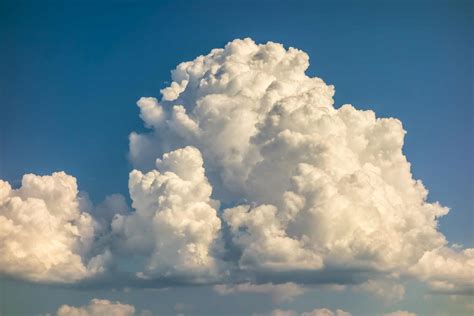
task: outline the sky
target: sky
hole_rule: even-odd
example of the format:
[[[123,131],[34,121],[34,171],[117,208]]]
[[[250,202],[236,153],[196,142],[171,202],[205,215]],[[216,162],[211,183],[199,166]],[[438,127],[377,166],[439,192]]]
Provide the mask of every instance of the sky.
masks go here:
[[[0,261],[0,315],[73,314],[64,305],[87,309],[92,316],[101,308],[113,308],[118,316],[145,313],[156,315],[271,315],[311,312],[319,316],[326,307],[336,315],[379,315],[402,311],[423,315],[471,315],[473,307],[474,280],[473,137],[473,6],[471,1],[295,1],[240,1],[74,2],[1,1],[0,12],[0,179],[9,182],[0,187],[0,248],[5,255]],[[209,56],[210,51],[237,40],[222,52]],[[411,179],[421,180],[429,195],[425,201],[423,189]],[[368,232],[375,227],[375,233],[356,238],[359,229]],[[185,61],[194,61],[176,70],[173,79],[169,72]],[[372,110],[378,118],[395,118],[381,121],[360,110]],[[198,55],[208,55],[203,71]],[[231,86],[225,76],[241,76]],[[381,219],[376,222],[370,210],[378,210]],[[298,208],[299,198],[312,205]],[[341,217],[324,217],[337,209]],[[73,222],[74,235],[63,228]],[[224,66],[219,54],[233,61]],[[408,234],[397,220],[413,230]]]

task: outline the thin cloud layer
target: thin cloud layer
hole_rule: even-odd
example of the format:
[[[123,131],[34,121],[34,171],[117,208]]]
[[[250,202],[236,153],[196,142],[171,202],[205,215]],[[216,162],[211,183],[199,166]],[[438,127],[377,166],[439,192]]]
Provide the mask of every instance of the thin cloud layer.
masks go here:
[[[338,309],[334,311],[331,310],[326,308],[321,308],[323,309],[315,309],[309,312],[304,312],[300,314],[294,311],[290,310],[283,310],[277,309],[272,311],[271,316],[299,316],[297,315],[304,316],[351,316],[351,313]]]
[[[299,315],[296,311],[290,310],[286,310],[276,309],[271,312],[271,316],[299,316],[297,315],[304,316],[351,316],[352,314],[343,310],[339,309],[333,310],[335,311],[325,308],[315,309],[310,312],[304,312]],[[380,314],[380,316],[417,316],[417,314],[406,311],[398,311],[384,314]]]
[[[111,254],[107,252],[91,257],[90,253],[94,239],[94,231],[97,226],[92,217],[81,209],[81,202],[79,197],[75,178],[62,172],[58,172],[48,176],[37,176],[29,173],[23,177],[21,188],[13,190],[8,182],[0,181],[0,273],[30,281],[43,282],[73,282],[99,274],[104,271]]]
[[[417,314],[411,312],[405,311],[398,311],[394,312],[385,314],[380,315],[382,316],[417,316]]]

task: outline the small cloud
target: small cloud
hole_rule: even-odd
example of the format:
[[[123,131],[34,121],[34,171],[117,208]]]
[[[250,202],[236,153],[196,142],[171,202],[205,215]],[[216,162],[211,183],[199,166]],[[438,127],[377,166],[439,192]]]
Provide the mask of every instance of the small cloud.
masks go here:
[[[299,315],[296,311],[290,310],[282,310],[278,309],[274,310],[271,312],[271,316],[299,316],[297,315],[304,316],[351,316],[351,313],[338,309],[334,311],[331,310],[326,308],[321,308],[323,309],[315,309],[309,312],[304,312],[300,314]]]
[[[415,313],[399,310],[401,311],[397,311],[390,313],[382,314],[379,316],[417,316],[417,314]]]
[[[73,315],[90,316],[106,315],[123,316],[135,316],[135,307],[131,305],[122,303],[117,301],[116,302],[112,302],[108,300],[93,298],[88,305],[77,307],[66,305],[62,305],[58,310],[56,314],[58,316],[69,316]]]

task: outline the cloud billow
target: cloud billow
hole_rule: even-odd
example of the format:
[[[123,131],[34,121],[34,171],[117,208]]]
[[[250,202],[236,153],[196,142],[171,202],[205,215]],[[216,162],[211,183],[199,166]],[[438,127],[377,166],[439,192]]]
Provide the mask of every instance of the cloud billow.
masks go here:
[[[461,275],[472,275],[474,266],[471,250],[458,251],[449,247],[443,234],[437,230],[437,219],[448,213],[448,208],[427,201],[428,192],[420,181],[413,178],[408,161],[402,151],[405,132],[400,121],[393,118],[377,118],[373,111],[363,111],[346,104],[337,109],[333,105],[334,87],[326,84],[321,79],[308,77],[305,72],[309,65],[308,54],[293,48],[286,50],[281,44],[273,43],[258,45],[249,39],[231,41],[224,49],[214,49],[209,54],[181,64],[172,72],[173,83],[162,91],[163,99],[143,98],[139,100],[140,116],[153,131],[147,134],[132,133],[130,137],[130,156],[137,167],[146,168],[149,154],[184,146],[193,146],[201,152],[210,182],[214,189],[214,197],[225,205],[234,203],[234,207],[223,210],[222,221],[229,226],[233,243],[242,252],[237,266],[242,270],[263,275],[298,274],[302,271],[309,274],[340,269],[396,275],[415,275],[436,287],[453,290],[460,284],[464,289],[473,287],[472,281],[466,281]],[[457,264],[456,273],[446,272],[447,262],[452,260]],[[440,264],[431,267],[424,263],[428,257]]]
[[[140,278],[149,279],[158,277],[187,277],[191,280],[201,282],[215,278],[217,271],[217,259],[212,256],[213,247],[217,247],[221,222],[217,215],[218,203],[210,198],[212,189],[205,177],[202,158],[198,150],[192,147],[188,147],[165,154],[156,164],[158,169],[144,174],[136,169],[130,173],[129,187],[132,200],[132,205],[137,211],[131,215],[116,216],[112,223],[113,233],[117,236],[121,236],[124,246],[136,253],[141,253],[148,257],[144,270],[137,273]]]
[[[362,111],[348,104],[334,108],[334,87],[317,78],[304,74],[309,65],[308,55],[302,51],[271,42],[259,45],[248,39],[230,41],[223,49],[213,49],[209,54],[180,64],[172,72],[172,83],[162,91],[162,98],[144,97],[136,102],[148,133],[130,133],[130,158],[135,168],[130,174],[129,187],[134,211],[100,217],[101,224],[107,217],[111,228],[106,237],[115,247],[114,260],[120,261],[125,251],[145,259],[135,273],[140,279],[185,278],[191,283],[210,283],[260,281],[268,283],[306,282],[325,283],[367,283],[360,288],[378,292],[373,284],[387,284],[402,277],[414,277],[425,281],[436,291],[451,293],[473,293],[474,250],[451,248],[444,235],[437,230],[438,219],[448,213],[448,208],[427,201],[428,192],[420,181],[413,178],[410,164],[402,151],[405,132],[400,121],[393,118],[377,118],[373,111]],[[0,220],[12,221],[9,185],[4,185],[6,194],[0,195]],[[66,244],[72,255],[67,260],[75,262],[75,238],[81,241],[80,234]],[[24,241],[7,236],[2,238],[2,247],[15,241],[20,249]],[[29,275],[28,268],[4,269],[3,273]],[[83,261],[79,260],[78,265],[84,278],[89,275]],[[403,295],[403,289],[390,285],[397,296]],[[62,216],[52,209],[47,209],[52,217]],[[121,198],[115,197],[108,205],[115,205]],[[236,250],[236,254],[226,255],[230,248]],[[78,221],[69,217],[65,222]]]
[[[81,203],[75,178],[62,172],[58,172],[48,176],[38,176],[31,174],[23,176],[21,188],[13,190],[8,182],[0,181],[0,273],[26,280],[38,282],[71,283],[102,274],[106,269],[111,259],[111,254],[107,249],[103,253],[92,256],[93,246],[97,224],[90,214],[83,210],[85,203]]]

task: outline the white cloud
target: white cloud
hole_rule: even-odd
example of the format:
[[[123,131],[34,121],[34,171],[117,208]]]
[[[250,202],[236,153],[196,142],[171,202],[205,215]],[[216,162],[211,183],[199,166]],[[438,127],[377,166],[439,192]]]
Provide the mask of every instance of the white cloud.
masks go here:
[[[172,72],[172,85],[164,89],[162,101],[148,102],[146,109],[139,104],[142,118],[154,130],[147,134],[130,134],[130,157],[137,167],[149,169],[156,154],[189,145],[198,148],[203,156],[206,172],[214,189],[214,196],[226,205],[242,204],[225,210],[223,218],[230,227],[234,243],[242,252],[238,265],[242,270],[264,274],[297,271],[316,272],[341,269],[391,275],[414,275],[434,286],[472,288],[474,283],[462,281],[465,275],[474,271],[469,259],[471,251],[451,251],[444,236],[437,230],[438,218],[448,213],[448,208],[427,201],[428,192],[420,181],[413,178],[410,165],[402,151],[405,132],[400,121],[393,118],[377,118],[374,112],[358,110],[349,104],[336,109],[333,105],[334,86],[326,85],[321,79],[308,77],[305,72],[309,64],[307,54],[294,48],[286,49],[276,42],[258,45],[249,39],[231,41],[224,49],[214,49],[209,54],[181,64]],[[451,272],[423,267],[423,258],[439,253],[438,261],[453,261],[458,268]],[[160,112],[159,120],[150,118],[149,112]]]
[[[213,253],[219,245],[221,223],[216,213],[217,203],[210,198],[212,190],[204,174],[203,161],[200,153],[196,148],[188,147],[164,154],[163,160],[157,160],[155,169],[145,174],[137,170],[130,172],[129,187],[130,193],[136,212],[130,215],[117,215],[114,219],[112,225],[114,233],[121,237],[122,246],[136,254],[142,254],[148,258],[144,270],[138,273],[140,278],[173,277],[189,277],[191,281],[199,282],[215,278],[218,272],[217,262],[214,258]]]
[[[316,309],[310,312],[306,312],[300,315],[303,316],[351,316],[351,314],[342,310],[338,309],[334,311],[334,312],[328,309],[324,308],[322,309]]]
[[[326,308],[321,308],[323,309],[314,309],[313,311],[309,312],[304,312],[298,315],[303,316],[351,316],[351,314],[340,309],[333,311]],[[277,309],[272,311],[271,316],[297,316],[298,314],[297,312],[290,310],[283,310]]]
[[[72,282],[95,275],[104,271],[106,263],[110,258],[110,253],[106,252],[90,258],[90,252],[92,246],[96,225],[90,215],[81,209],[81,205],[88,203],[81,203],[78,193],[76,179],[62,172],[57,172],[49,176],[25,175],[22,180],[22,186],[16,190],[11,188],[8,182],[0,181],[0,273],[31,281],[46,282]]]
[[[272,284],[273,283],[261,284],[242,283],[240,284],[229,285],[221,284],[213,286],[214,291],[220,295],[228,295],[238,293],[243,293],[262,294],[271,295],[273,299],[276,303],[280,303],[286,301],[291,301],[295,297],[299,296],[305,293],[305,289],[302,287],[294,283]]]
[[[304,248],[304,242],[297,238],[293,238],[287,235],[284,227],[278,219],[278,210],[275,206],[269,205],[261,205],[249,212],[251,206],[240,206],[226,210],[224,217],[226,221],[230,226],[234,235],[234,242],[242,248],[243,252],[240,262],[241,268],[248,268],[257,267],[260,269],[266,269],[278,271],[291,270],[317,270],[323,267],[323,263],[322,258],[310,250]]]
[[[385,314],[380,315],[382,316],[417,316],[417,314],[405,311],[398,311],[394,312]]]
[[[391,303],[402,300],[404,296],[405,292],[404,286],[398,283],[397,280],[381,279],[377,279],[373,280],[370,280],[354,287],[354,291],[364,291],[372,294],[382,299],[387,303]]]
[[[470,248],[462,250],[454,248],[443,247],[425,253],[418,263],[410,270],[413,274],[418,276],[429,284],[432,290],[436,292],[452,294],[474,294],[474,248]]]
[[[96,299],[92,299],[88,305],[77,307],[66,305],[62,305],[58,310],[56,314],[58,316],[111,316],[109,315],[118,316],[131,316],[135,315],[135,307],[131,305],[125,304],[118,302],[112,302],[108,300]]]
[[[297,316],[297,313],[295,311],[291,310],[286,310],[276,309],[271,312],[271,316]]]
[[[146,127],[158,127],[159,125],[165,118],[164,116],[165,114],[162,108],[159,104],[156,98],[150,97],[141,97],[137,102],[137,104],[140,109],[140,117],[145,123]]]

